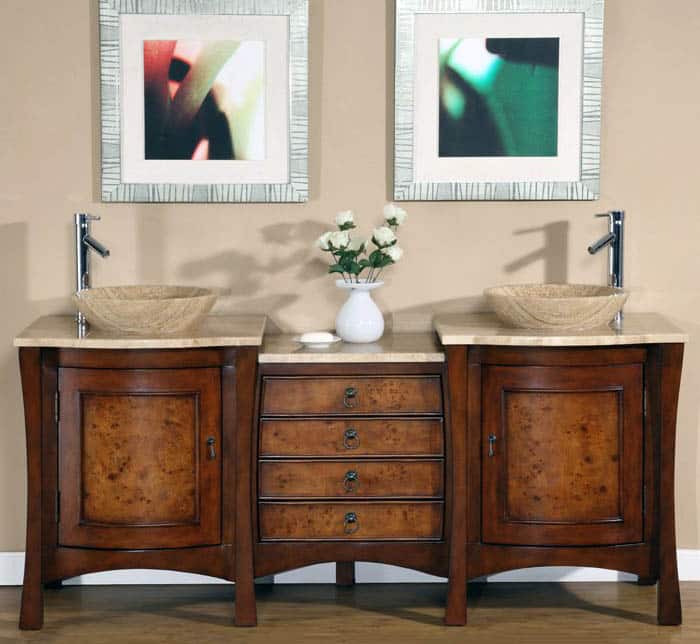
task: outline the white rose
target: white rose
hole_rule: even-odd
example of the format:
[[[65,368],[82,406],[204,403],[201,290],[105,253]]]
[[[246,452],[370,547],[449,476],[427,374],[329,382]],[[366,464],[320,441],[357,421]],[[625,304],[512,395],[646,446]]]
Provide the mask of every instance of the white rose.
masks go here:
[[[343,227],[350,226],[354,227],[355,222],[354,219],[354,213],[350,210],[339,212],[336,216],[335,221],[338,227]]]
[[[388,248],[383,249],[383,253],[389,257],[394,263],[399,261],[403,257],[404,251],[398,246],[395,245]]]
[[[344,250],[350,243],[350,237],[348,231],[339,231],[329,234],[329,242],[333,249]]]
[[[405,222],[408,216],[406,211],[392,202],[384,207],[384,218],[390,225],[399,226]]]
[[[393,244],[397,240],[396,236],[392,230],[389,227],[384,226],[374,229],[373,234],[373,240],[378,247],[383,248],[387,247]]]
[[[326,251],[330,250],[329,242],[330,238],[333,233],[331,232],[327,232],[322,235],[316,240],[316,246],[322,250]]]
[[[355,251],[364,251],[367,243],[366,240],[356,238],[353,239],[352,238],[348,247],[348,250]]]

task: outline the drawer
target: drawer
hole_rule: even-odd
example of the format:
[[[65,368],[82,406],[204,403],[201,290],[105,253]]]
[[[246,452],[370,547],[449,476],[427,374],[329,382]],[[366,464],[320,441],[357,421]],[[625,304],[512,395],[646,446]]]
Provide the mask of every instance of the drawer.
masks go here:
[[[259,526],[261,541],[293,540],[356,540],[360,541],[429,540],[441,540],[444,504],[440,502],[340,502],[336,503],[259,503]]]
[[[439,376],[343,377],[268,377],[263,379],[262,414],[268,415],[385,414],[442,414],[442,394]]]
[[[354,419],[350,421],[338,419],[299,420],[269,419],[260,422],[259,454],[263,457],[282,457],[323,456],[355,458],[359,456],[442,456],[444,452],[443,424],[441,419]]]
[[[394,497],[413,498],[418,497],[439,498],[443,496],[443,464],[442,460],[426,461],[367,461],[363,462],[333,461],[320,462],[308,461],[291,461],[263,462],[259,463],[259,498],[313,498],[336,497],[344,498],[363,497]]]

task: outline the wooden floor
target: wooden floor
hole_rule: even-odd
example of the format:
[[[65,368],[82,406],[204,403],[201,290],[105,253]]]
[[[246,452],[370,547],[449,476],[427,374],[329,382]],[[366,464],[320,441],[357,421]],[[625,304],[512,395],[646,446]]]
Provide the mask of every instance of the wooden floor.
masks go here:
[[[539,644],[681,642],[700,643],[700,583],[682,583],[685,624],[681,627],[658,627],[655,622],[655,589],[628,583],[512,584],[470,584],[470,624],[465,628],[443,627],[441,620],[446,588],[443,584],[415,585],[361,585],[347,589],[326,585],[279,585],[258,588],[259,628],[238,630],[232,626],[232,598],[235,590],[229,586],[206,586],[72,587],[47,591],[46,622],[43,632],[23,633],[16,629],[20,592],[18,588],[0,588],[0,644],[15,642],[44,642],[54,644],[140,644],[169,643],[206,644],[239,642],[247,644],[304,643],[360,644],[377,642],[384,644],[440,643]]]

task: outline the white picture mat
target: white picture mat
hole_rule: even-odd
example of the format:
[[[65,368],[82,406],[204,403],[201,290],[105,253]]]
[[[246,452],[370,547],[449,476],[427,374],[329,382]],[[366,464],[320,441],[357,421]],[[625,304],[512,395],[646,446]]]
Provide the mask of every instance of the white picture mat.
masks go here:
[[[120,18],[122,64],[121,69],[121,179],[122,183],[185,183],[189,184],[272,183],[287,183],[289,179],[289,20],[288,16],[154,15],[124,14]],[[186,40],[200,40],[264,41],[266,50],[265,71],[266,88],[265,115],[266,158],[262,161],[221,161],[145,160],[145,145],[143,42],[147,40]]]
[[[475,14],[461,13],[457,14],[420,14],[416,16],[415,29],[414,128],[414,181],[418,183],[482,182],[579,181],[581,177],[581,136],[584,13],[509,13]],[[560,37],[558,149],[558,157],[481,157],[439,158],[439,40],[445,38],[488,38],[528,37],[537,38]]]

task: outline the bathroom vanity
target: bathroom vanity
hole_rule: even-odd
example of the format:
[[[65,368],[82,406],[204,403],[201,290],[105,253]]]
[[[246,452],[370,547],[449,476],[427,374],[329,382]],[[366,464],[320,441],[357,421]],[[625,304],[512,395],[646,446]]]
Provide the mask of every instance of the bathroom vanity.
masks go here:
[[[27,544],[20,628],[39,629],[43,621],[42,587],[84,573],[127,568],[158,568],[205,574],[237,582],[240,587],[235,609],[241,622],[250,608],[244,598],[254,596],[250,552],[240,556],[236,548],[245,541],[239,533],[238,513],[249,507],[248,463],[258,351],[265,323],[264,317],[208,317],[195,332],[179,337],[146,338],[114,336],[91,330],[85,337],[76,337],[75,319],[67,317],[42,318],[17,337],[25,408],[28,472]]]
[[[455,593],[450,598],[461,602],[450,611],[465,620],[466,580],[511,569],[555,565],[600,567],[637,574],[641,584],[658,584],[658,622],[663,625],[681,624],[674,518],[674,471],[676,416],[684,346],[688,338],[658,315],[629,313],[621,330],[605,328],[578,332],[555,332],[506,329],[491,315],[461,315],[440,317],[434,323],[447,357],[454,475],[453,546],[457,561],[449,561]]]
[[[18,337],[27,429],[29,499],[25,579],[20,624],[23,629],[42,627],[42,586],[84,573],[121,568],[162,568],[207,574],[236,582],[236,624],[256,624],[254,578],[321,562],[337,562],[337,583],[353,584],[355,561],[371,561],[403,566],[448,578],[446,624],[466,623],[466,581],[508,569],[549,565],[593,566],[635,573],[643,584],[658,584],[658,619],[661,624],[681,623],[674,526],[674,463],[676,414],[685,336],[658,315],[628,314],[623,329],[549,333],[505,329],[489,314],[438,317],[434,333],[386,335],[378,344],[303,348],[289,336],[263,336],[264,318],[208,317],[193,337],[147,339],[116,337],[93,332],[80,339],[70,318],[43,318]]]
[[[256,576],[262,576],[321,562],[336,561],[338,584],[352,583],[354,561],[373,561],[411,568],[445,577],[449,577],[450,506],[452,502],[451,464],[446,421],[449,411],[446,397],[444,355],[433,334],[388,335],[373,345],[332,345],[325,349],[302,349],[288,337],[268,337],[260,352],[258,416],[255,449],[254,494],[257,506],[253,527]]]

